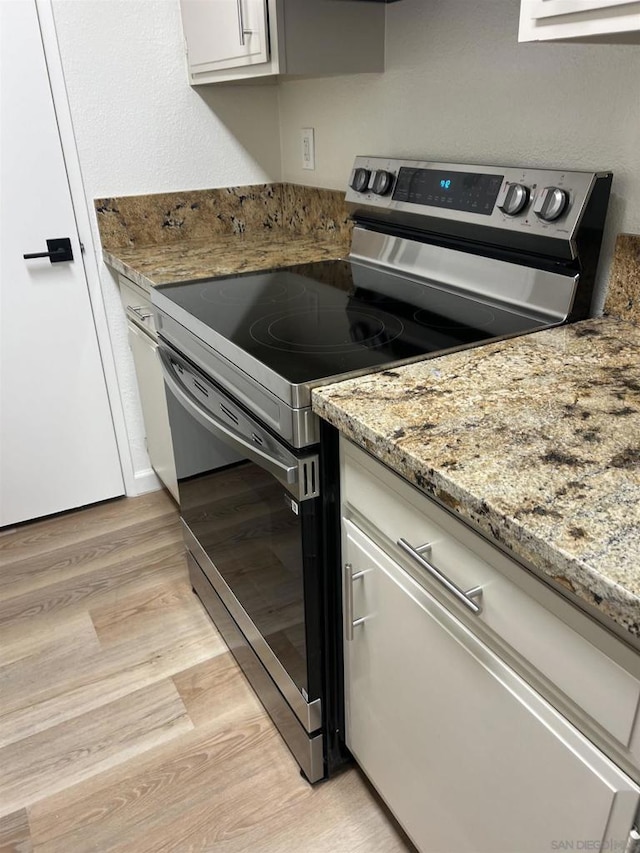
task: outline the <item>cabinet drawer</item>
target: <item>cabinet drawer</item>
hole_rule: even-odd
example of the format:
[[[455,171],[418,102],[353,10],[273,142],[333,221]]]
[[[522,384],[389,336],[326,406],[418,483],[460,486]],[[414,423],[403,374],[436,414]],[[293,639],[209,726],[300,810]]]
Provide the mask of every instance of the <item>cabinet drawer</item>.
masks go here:
[[[119,274],[118,282],[122,302],[128,317],[133,323],[157,340],[157,336],[150,296],[134,282]]]
[[[563,707],[566,703],[581,719],[585,714],[618,743],[634,766],[640,766],[640,739],[633,730],[640,699],[640,664],[638,655],[474,531],[367,454],[343,440],[341,454],[343,515],[363,524],[402,565],[454,611],[461,614],[525,667]],[[475,615],[421,565],[418,557],[409,555],[396,544],[402,538],[417,549],[430,544],[423,557],[462,590],[481,587],[480,610]]]

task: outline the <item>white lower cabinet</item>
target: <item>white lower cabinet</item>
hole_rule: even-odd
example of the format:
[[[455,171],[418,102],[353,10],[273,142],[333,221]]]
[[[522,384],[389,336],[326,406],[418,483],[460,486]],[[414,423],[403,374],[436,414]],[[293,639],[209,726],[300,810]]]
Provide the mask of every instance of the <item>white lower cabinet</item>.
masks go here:
[[[130,322],[128,326],[130,347],[133,355],[146,432],[147,450],[154,470],[177,501],[179,500],[178,488],[163,379],[160,369],[157,343],[145,332]]]
[[[179,501],[177,477],[171,437],[163,375],[158,355],[157,337],[153,319],[150,298],[137,284],[120,275],[119,284],[122,302],[128,318],[128,338],[133,357],[145,429],[147,450],[151,464],[155,472],[174,498]]]
[[[385,549],[360,527],[347,507],[343,521],[346,735],[348,748],[420,851],[428,853],[535,853],[556,850],[626,851],[632,840],[640,798],[640,789],[628,776],[508,664],[471,628],[474,614],[462,618],[431,590],[432,580],[402,566],[403,556],[391,546]]]

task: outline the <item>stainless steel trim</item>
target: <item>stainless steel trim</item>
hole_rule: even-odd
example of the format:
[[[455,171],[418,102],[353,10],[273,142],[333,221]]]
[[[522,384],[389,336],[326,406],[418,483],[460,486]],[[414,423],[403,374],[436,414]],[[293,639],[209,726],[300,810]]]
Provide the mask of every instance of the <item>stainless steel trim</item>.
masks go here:
[[[152,303],[161,312],[157,319],[158,330],[181,351],[186,352],[187,347],[191,348],[191,342],[186,343],[184,332],[188,332],[207,347],[205,364],[215,364],[215,378],[235,395],[245,393],[250,409],[255,410],[254,397],[258,395],[258,406],[265,397],[273,406],[284,405],[293,409],[298,409],[310,405],[310,393],[306,384],[299,385],[293,384],[243,350],[227,338],[217,332],[169,299],[161,291],[153,290]],[[166,316],[173,319],[180,327],[172,326],[165,321]],[[205,366],[206,371],[214,368]]]
[[[397,539],[397,544],[423,568],[428,574],[444,587],[461,603],[473,613],[477,615],[482,612],[482,605],[472,599],[482,599],[482,587],[477,586],[469,590],[464,591],[446,576],[423,556],[423,553],[430,550],[430,545],[425,545],[415,548],[403,538]]]
[[[189,576],[194,590],[216,625],[247,679],[251,685],[309,781],[313,783],[324,777],[323,742],[322,734],[309,735],[300,723],[253,649],[249,644],[208,579],[192,555],[188,551]]]
[[[311,393],[308,386],[293,386],[273,371],[263,365],[197,320],[155,289],[152,295],[159,334],[168,344],[185,355],[205,373],[215,377],[215,382],[248,408],[262,421],[296,449],[306,447],[319,442],[319,420],[311,410]],[[293,398],[304,402],[299,406],[292,406]],[[301,394],[296,393],[296,389],[301,389]]]
[[[378,267],[388,274],[397,276],[398,299],[402,299],[402,287],[405,280],[424,282],[447,291],[465,294],[476,302],[480,299],[486,303],[512,308],[545,323],[559,323],[566,319],[573,305],[579,278],[577,274],[553,273],[500,260],[404,239],[356,226],[353,231],[352,246],[348,260],[355,262],[353,273],[356,280],[359,265],[363,265],[369,274],[367,278],[367,289],[375,289],[375,280],[369,271]]]
[[[299,491],[299,469],[300,461],[278,444],[281,459],[276,458],[257,447],[235,430],[224,424],[201,406],[195,398],[177,381],[170,366],[170,357],[161,345],[159,353],[165,383],[181,404],[202,426],[232,446],[252,461],[271,474],[288,487],[298,485],[296,495]],[[260,428],[256,423],[255,430],[260,432]]]
[[[299,475],[298,479],[299,485],[299,497],[300,501],[313,498],[319,496],[320,492],[319,456],[315,455],[299,461]]]
[[[322,711],[320,698],[307,703],[296,685],[262,636],[259,631],[184,520],[181,519],[185,544],[193,556],[265,668],[288,703],[294,713],[307,732],[312,733],[322,726]]]

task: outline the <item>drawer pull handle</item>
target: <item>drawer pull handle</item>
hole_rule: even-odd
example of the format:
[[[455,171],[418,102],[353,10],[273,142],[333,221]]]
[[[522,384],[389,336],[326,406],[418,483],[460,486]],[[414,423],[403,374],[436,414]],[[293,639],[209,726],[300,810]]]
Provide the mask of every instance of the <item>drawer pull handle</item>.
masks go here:
[[[152,316],[152,312],[147,310],[146,310],[144,306],[129,306],[131,311],[136,314],[140,320],[144,322]]]
[[[415,548],[407,542],[404,538],[400,538],[396,543],[433,578],[450,592],[459,602],[476,615],[482,613],[482,606],[479,602],[482,597],[482,587],[478,586],[465,591],[447,577],[423,556],[424,552],[430,551],[430,545],[425,545]]]
[[[345,629],[346,641],[352,641],[354,634],[353,628],[362,625],[366,620],[366,616],[353,620],[353,582],[358,579],[362,578],[366,574],[365,570],[352,573],[352,563],[345,563],[343,577],[343,593]]]

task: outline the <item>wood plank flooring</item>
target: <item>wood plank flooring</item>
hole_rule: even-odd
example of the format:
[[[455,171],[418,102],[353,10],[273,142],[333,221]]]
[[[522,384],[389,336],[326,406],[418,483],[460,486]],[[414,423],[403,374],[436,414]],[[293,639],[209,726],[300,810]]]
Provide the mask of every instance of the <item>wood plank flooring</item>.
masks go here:
[[[0,532],[0,853],[79,853],[83,851],[261,853],[405,853],[414,851],[355,766],[316,786],[309,786],[190,587],[176,509],[164,491],[140,497],[119,500]]]

